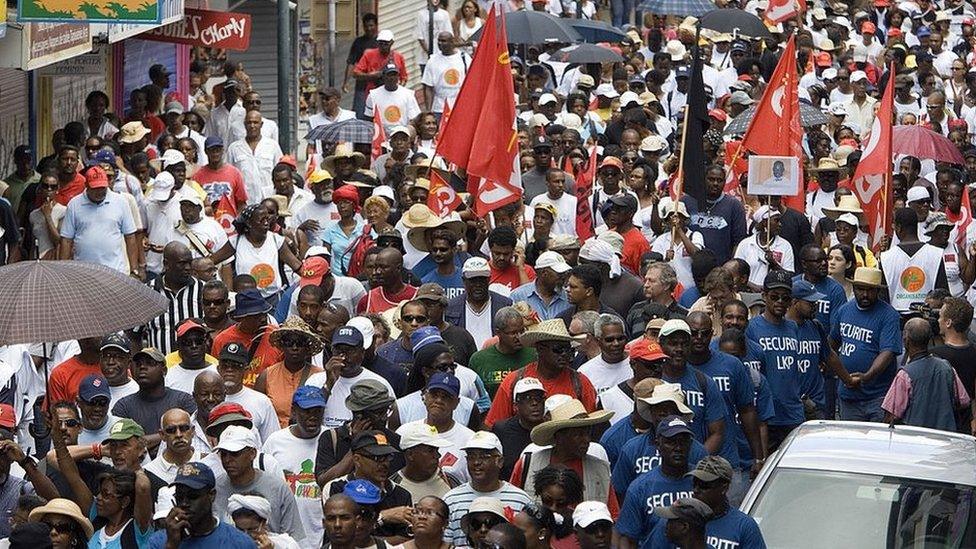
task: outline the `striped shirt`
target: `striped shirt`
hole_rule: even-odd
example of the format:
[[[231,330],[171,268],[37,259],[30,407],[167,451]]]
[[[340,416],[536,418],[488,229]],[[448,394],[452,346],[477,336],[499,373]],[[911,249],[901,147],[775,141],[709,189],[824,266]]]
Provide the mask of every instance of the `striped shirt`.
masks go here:
[[[163,294],[168,300],[167,310],[162,314],[145,325],[146,339],[149,345],[158,349],[165,355],[175,350],[176,334],[176,328],[179,323],[188,318],[201,318],[203,313],[202,300],[203,283],[195,278],[191,278],[190,283],[174,292],[164,286],[162,276],[149,282],[150,288]]]
[[[476,492],[469,482],[454,488],[445,494],[443,498],[449,509],[449,523],[444,535],[444,540],[458,547],[468,546],[467,538],[460,525],[461,517],[467,513],[473,500],[479,497],[490,497],[497,498],[506,507],[517,513],[533,499],[524,491],[506,481],[502,481],[501,487],[497,490],[490,492]]]

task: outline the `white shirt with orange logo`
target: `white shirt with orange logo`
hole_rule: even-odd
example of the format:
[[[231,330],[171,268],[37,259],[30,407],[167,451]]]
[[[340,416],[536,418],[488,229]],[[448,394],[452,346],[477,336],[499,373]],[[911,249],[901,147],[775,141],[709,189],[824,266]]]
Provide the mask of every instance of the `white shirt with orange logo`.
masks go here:
[[[374,117],[374,111],[378,110],[383,123],[384,129],[387,135],[394,126],[405,126],[421,112],[420,108],[413,91],[403,86],[398,86],[396,90],[390,91],[383,87],[375,88],[368,94],[365,105],[364,114],[371,119]]]
[[[452,108],[456,97],[459,92],[471,60],[463,52],[458,51],[448,57],[438,52],[432,56],[427,63],[421,81],[423,85],[432,88],[434,93],[431,110],[436,113],[443,113],[445,100]]]

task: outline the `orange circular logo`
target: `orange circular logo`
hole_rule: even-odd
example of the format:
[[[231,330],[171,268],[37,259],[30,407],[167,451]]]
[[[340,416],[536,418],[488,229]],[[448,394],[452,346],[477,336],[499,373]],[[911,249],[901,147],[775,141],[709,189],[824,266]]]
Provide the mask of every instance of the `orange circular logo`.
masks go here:
[[[391,105],[384,110],[383,115],[385,120],[391,123],[399,122],[402,115],[399,107],[395,105]]]
[[[457,85],[460,80],[460,74],[456,69],[452,68],[447,70],[444,74],[443,78],[445,83],[451,86]]]
[[[917,292],[923,288],[926,280],[926,276],[923,270],[916,266],[910,266],[901,273],[900,279],[900,283],[903,289],[912,293]]]
[[[270,265],[265,263],[260,263],[251,268],[250,273],[255,278],[258,289],[267,287],[273,283],[275,278],[274,268]]]

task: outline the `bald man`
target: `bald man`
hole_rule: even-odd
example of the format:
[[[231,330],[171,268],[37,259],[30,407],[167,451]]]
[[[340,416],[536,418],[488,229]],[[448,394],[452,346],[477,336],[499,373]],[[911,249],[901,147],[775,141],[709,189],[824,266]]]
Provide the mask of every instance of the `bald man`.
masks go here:
[[[399,303],[413,299],[418,289],[405,283],[403,279],[403,256],[396,248],[384,248],[376,256],[372,270],[367,272],[371,289],[358,303],[357,310],[358,314],[381,313],[389,309],[396,307]]]
[[[163,247],[163,272],[161,276],[150,281],[150,287],[162,294],[172,303],[166,312],[150,321],[146,326],[146,337],[148,345],[159,349],[165,356],[176,349],[176,327],[187,318],[199,318],[203,315],[202,298],[202,289],[203,283],[192,276],[191,267],[192,255],[188,247],[181,243],[174,241]]]
[[[246,113],[244,120],[245,137],[228,145],[226,158],[228,162],[239,170],[243,176],[248,202],[254,204],[274,194],[272,179],[272,170],[281,158],[283,153],[277,141],[262,135],[263,119],[260,110],[253,110]]]
[[[349,497],[343,494],[335,494],[323,503],[324,526],[328,535],[330,547],[334,549],[353,549],[357,546],[355,542],[357,533],[364,521],[358,504]]]
[[[224,402],[226,398],[226,389],[224,381],[220,374],[215,371],[205,370],[198,375],[194,381],[192,396],[197,407],[197,411],[193,414],[194,435],[192,439],[192,443],[196,450],[205,453],[213,453],[212,445],[217,443],[207,436],[205,432],[209,424],[208,419],[211,412],[216,406]]]
[[[145,467],[146,471],[151,472],[170,485],[175,479],[178,468],[185,463],[199,460],[201,456],[199,452],[193,448],[192,444],[194,429],[190,414],[183,410],[175,408],[167,411],[161,417],[161,427],[159,431],[163,444],[163,450]]]

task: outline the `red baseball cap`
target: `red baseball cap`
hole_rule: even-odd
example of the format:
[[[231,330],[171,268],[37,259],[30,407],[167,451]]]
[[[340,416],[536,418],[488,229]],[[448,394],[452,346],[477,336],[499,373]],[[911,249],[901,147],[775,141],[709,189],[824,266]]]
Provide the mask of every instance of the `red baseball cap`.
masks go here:
[[[966,25],[973,26],[976,22],[976,18],[970,17],[963,17],[961,21],[961,25]]]
[[[616,157],[612,156],[608,156],[600,163],[598,167],[598,171],[606,167],[615,167],[623,172],[623,165],[620,159]]]
[[[743,74],[738,76],[737,80],[740,81],[752,82],[753,80],[752,76],[748,74]]]
[[[97,166],[92,166],[85,172],[86,186],[91,189],[100,188],[107,188],[109,185],[107,175],[103,169]]]
[[[291,155],[284,155],[279,159],[278,164],[284,164],[291,167],[292,169],[297,171],[298,165],[296,159]]]
[[[207,330],[204,326],[192,320],[187,320],[180,324],[176,331],[177,338],[181,337],[190,331],[196,329],[206,332]]]
[[[208,423],[212,424],[220,418],[224,416],[233,415],[241,416],[246,419],[252,419],[252,415],[241,405],[237,403],[232,403],[224,402],[213,408],[208,417]]]
[[[961,130],[968,130],[968,124],[964,119],[956,118],[949,121],[948,126],[950,130],[960,129]]]
[[[902,36],[902,33],[903,34],[901,30],[897,28],[889,28],[887,32],[887,36],[890,37],[895,37]]]
[[[15,412],[13,406],[9,404],[0,404],[0,427],[8,429],[12,429],[16,427],[16,423]]]
[[[712,109],[708,111],[708,116],[717,120],[722,121],[727,121],[728,117],[727,113],[724,110],[715,108],[717,109]]]
[[[818,52],[815,57],[815,62],[817,66],[822,67],[828,67],[832,66],[832,58],[829,52]]]
[[[324,277],[331,271],[330,263],[324,257],[318,256],[314,256],[306,259],[302,264],[300,272],[300,287],[311,285],[319,285]]]
[[[861,34],[874,34],[877,29],[875,24],[869,21],[865,21],[861,27]]]
[[[630,345],[629,354],[629,358],[634,359],[640,359],[652,362],[666,358],[670,358],[663,351],[658,343],[652,341],[641,337]]]

